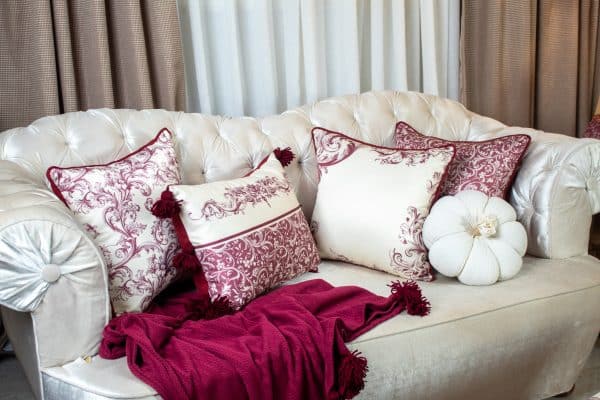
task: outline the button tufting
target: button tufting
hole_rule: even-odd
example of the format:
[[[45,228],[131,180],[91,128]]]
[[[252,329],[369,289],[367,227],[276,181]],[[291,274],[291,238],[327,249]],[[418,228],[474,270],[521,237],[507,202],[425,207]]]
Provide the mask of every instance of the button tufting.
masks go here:
[[[596,190],[598,184],[596,179],[594,177],[590,177],[586,179],[586,189],[589,190],[593,191]]]
[[[61,275],[60,267],[58,265],[54,264],[47,264],[42,268],[41,273],[41,279],[49,283],[53,283],[59,279]]]

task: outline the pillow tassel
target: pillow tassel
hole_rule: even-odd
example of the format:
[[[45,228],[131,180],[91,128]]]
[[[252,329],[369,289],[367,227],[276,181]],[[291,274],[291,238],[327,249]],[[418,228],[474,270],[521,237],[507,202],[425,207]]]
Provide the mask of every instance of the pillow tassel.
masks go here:
[[[173,261],[173,265],[177,270],[182,271],[196,271],[201,269],[201,265],[197,258],[195,253],[193,250],[189,251],[182,250],[174,256]]]
[[[212,302],[207,294],[191,301],[185,305],[185,309],[189,312],[189,319],[196,320],[210,320],[218,318],[222,316],[234,314],[235,310],[231,306],[229,300],[225,297],[218,297]]]
[[[423,296],[420,287],[413,281],[408,281],[403,283],[399,281],[395,281],[388,285],[391,289],[391,297],[396,301],[400,302],[405,308],[408,314],[422,316],[428,315],[431,307],[429,301]]]
[[[350,399],[356,396],[359,392],[363,390],[365,385],[364,382],[368,370],[367,359],[356,350],[351,353],[345,354],[342,358],[337,371],[338,383],[338,388],[341,399]]]
[[[162,192],[160,199],[155,202],[151,208],[151,211],[153,215],[159,218],[172,218],[177,215],[180,211],[180,201],[176,200],[172,192],[168,188]]]
[[[282,149],[278,147],[274,150],[274,154],[278,160],[279,160],[283,167],[285,167],[289,165],[295,157],[295,156],[290,147],[289,147]]]

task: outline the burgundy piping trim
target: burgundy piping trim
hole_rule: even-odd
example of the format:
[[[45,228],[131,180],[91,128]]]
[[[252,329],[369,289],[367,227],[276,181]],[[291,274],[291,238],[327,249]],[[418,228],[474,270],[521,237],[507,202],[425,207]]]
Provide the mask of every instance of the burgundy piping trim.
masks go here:
[[[428,213],[430,212],[433,205],[439,198],[441,196],[442,188],[443,187],[449,173],[450,167],[454,160],[456,156],[456,148],[453,146],[454,151],[450,160],[447,164],[442,175],[435,193],[430,202],[429,206]]]
[[[508,184],[503,194],[503,198],[508,201],[509,192],[512,188],[515,179],[521,167],[522,161],[526,154],[532,138],[528,135],[508,135],[511,136],[525,136],[528,138],[527,143],[524,149],[516,163],[510,178],[509,179]]]
[[[247,177],[251,175],[261,168],[267,161],[272,154],[273,156],[273,153],[271,153],[264,158],[262,160],[256,167],[245,175],[242,177]]]

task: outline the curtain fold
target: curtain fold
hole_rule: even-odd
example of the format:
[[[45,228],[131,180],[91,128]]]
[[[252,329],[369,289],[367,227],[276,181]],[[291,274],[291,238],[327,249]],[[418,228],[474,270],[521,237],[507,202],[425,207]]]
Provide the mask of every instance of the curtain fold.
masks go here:
[[[593,113],[600,89],[600,55],[598,51],[599,17],[599,4],[597,0],[582,0],[575,2],[556,0],[516,0],[494,1],[462,0],[461,65],[462,86],[461,98],[467,107],[474,111],[502,121],[509,125],[525,126],[575,136],[582,135]]]
[[[241,115],[262,116],[277,113],[324,97],[354,93],[375,89],[416,90],[458,99],[460,0],[327,0],[178,0],[183,42],[187,89],[187,104],[190,111],[237,116]]]
[[[185,110],[183,62],[176,0],[155,0],[151,1],[133,0],[8,0],[0,2],[0,86],[4,89],[0,94],[0,130],[25,125],[42,116],[99,107],[124,108],[164,108],[172,110]]]

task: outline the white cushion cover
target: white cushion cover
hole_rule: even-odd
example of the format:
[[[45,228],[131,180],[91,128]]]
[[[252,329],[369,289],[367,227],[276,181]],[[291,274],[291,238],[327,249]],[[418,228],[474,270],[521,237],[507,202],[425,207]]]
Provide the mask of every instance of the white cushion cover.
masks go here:
[[[431,280],[432,276],[422,238],[422,226],[454,154],[454,146],[417,150],[406,150],[380,147],[368,144],[339,133],[316,128],[313,133],[320,178],[312,220],[315,239],[322,257],[341,260],[388,272],[409,279]]]
[[[438,398],[451,400],[469,398],[504,400],[508,398],[539,400],[568,389],[588,355],[600,326],[600,314],[594,311],[600,303],[600,263],[592,257],[583,256],[564,260],[548,260],[526,257],[519,278],[484,287],[463,285],[456,280],[441,276],[436,281],[419,283],[432,305],[431,315],[424,317],[411,317],[404,313],[385,322],[350,343],[351,349],[358,349],[368,358],[369,368],[365,390],[357,397],[361,399],[387,399],[408,398],[416,400]],[[105,360],[94,357],[90,365],[78,360],[64,366],[45,369],[44,373],[93,393],[112,398],[136,398],[155,395],[155,391],[135,378],[127,368],[125,359]],[[324,279],[334,285],[358,285],[381,295],[389,295],[388,284],[393,277],[385,273],[337,261],[324,261],[319,265],[320,274],[304,274],[289,283],[318,278]],[[568,364],[573,368],[563,369]]]

